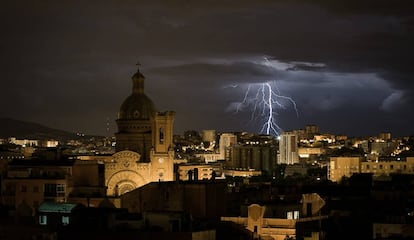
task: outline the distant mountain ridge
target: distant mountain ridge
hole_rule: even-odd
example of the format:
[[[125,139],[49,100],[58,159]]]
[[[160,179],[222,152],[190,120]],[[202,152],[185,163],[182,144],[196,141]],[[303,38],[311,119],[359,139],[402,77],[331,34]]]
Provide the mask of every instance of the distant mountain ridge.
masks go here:
[[[9,118],[0,118],[0,138],[5,138],[14,137],[18,139],[34,139],[45,140],[52,139],[59,140],[76,139],[80,137],[75,134],[67,131],[56,129],[50,128],[40,124],[32,122],[17,120]]]

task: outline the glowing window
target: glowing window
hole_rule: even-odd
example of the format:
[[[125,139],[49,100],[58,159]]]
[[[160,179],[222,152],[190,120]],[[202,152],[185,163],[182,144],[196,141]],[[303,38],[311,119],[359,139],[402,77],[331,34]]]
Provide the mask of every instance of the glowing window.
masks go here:
[[[57,184],[56,186],[56,190],[57,196],[65,196],[65,184]]]
[[[62,224],[64,225],[68,225],[69,223],[69,216],[62,216]]]
[[[44,215],[40,215],[39,218],[39,224],[42,225],[46,225],[47,223],[47,216]]]
[[[294,211],[293,214],[293,218],[295,219],[299,219],[299,211]]]

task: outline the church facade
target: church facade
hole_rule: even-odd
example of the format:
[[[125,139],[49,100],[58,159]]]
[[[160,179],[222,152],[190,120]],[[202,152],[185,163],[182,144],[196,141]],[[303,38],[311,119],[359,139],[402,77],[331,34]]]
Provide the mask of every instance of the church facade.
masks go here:
[[[157,112],[152,100],[144,93],[144,86],[145,76],[138,70],[132,77],[132,92],[123,102],[120,108],[116,122],[118,130],[115,134],[116,140],[116,151],[108,161],[105,161],[105,184],[107,188],[107,196],[118,196],[130,191],[150,182],[166,181],[170,181],[174,180],[174,167],[173,160],[174,156],[173,143],[173,127],[175,115],[175,111]]]

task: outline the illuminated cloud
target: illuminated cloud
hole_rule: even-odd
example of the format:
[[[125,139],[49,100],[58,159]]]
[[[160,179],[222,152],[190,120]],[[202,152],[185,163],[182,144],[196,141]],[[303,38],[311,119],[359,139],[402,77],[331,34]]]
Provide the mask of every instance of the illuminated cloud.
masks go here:
[[[392,93],[383,100],[381,107],[381,109],[387,112],[392,112],[397,108],[401,106],[403,101],[403,92],[401,91],[397,91]]]

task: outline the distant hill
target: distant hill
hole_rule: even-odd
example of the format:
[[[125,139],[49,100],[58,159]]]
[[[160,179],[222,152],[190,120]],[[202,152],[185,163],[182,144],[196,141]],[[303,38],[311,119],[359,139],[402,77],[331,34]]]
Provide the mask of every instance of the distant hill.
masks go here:
[[[74,133],[65,131],[51,128],[45,126],[37,123],[23,121],[7,118],[0,118],[0,138],[5,138],[14,137],[18,139],[35,139],[44,140],[51,139],[60,140],[75,139],[80,138]]]

